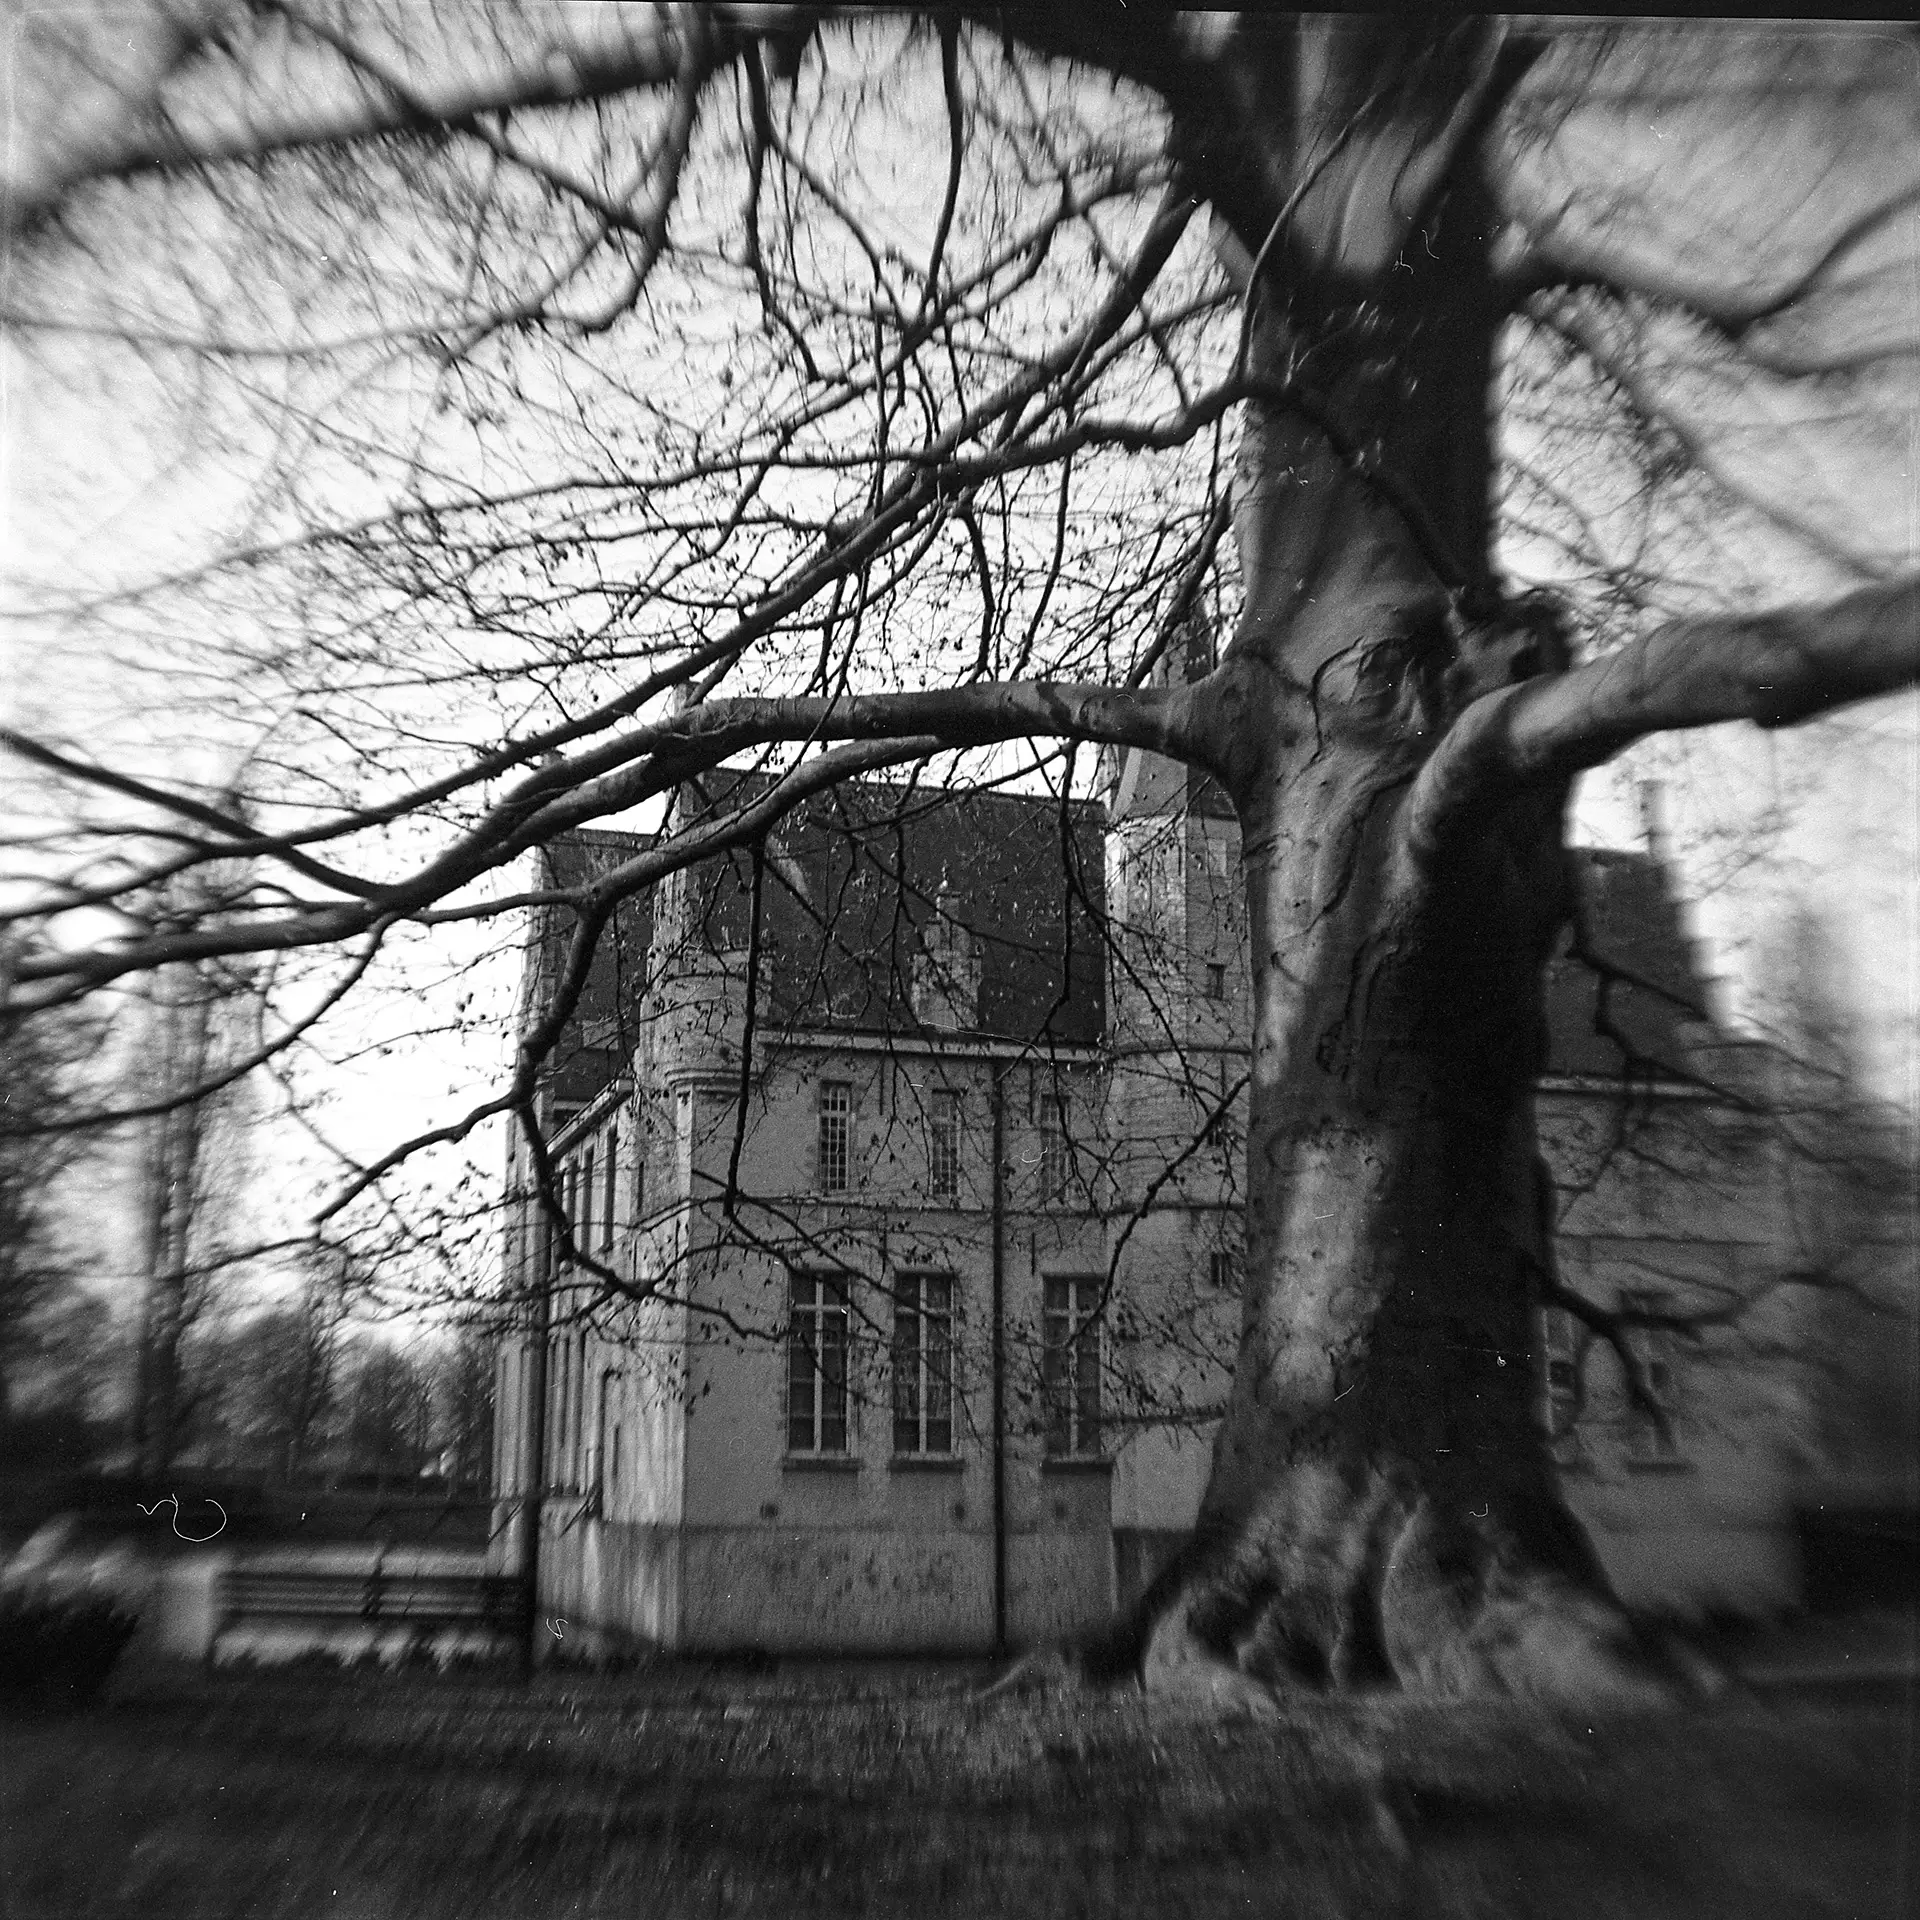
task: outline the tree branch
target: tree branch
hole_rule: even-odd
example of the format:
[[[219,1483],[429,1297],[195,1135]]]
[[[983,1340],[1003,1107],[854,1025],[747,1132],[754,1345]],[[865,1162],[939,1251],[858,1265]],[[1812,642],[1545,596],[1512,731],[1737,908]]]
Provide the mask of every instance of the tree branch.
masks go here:
[[[1830,528],[1775,499],[1738,473],[1719,453],[1708,434],[1690,424],[1657,391],[1649,370],[1607,335],[1595,311],[1563,295],[1537,302],[1531,317],[1584,355],[1640,419],[1677,440],[1690,462],[1736,500],[1823,555],[1840,560],[1862,577],[1884,577],[1887,569],[1878,556],[1849,546]]]
[[[141,100],[119,92],[111,106],[67,133],[62,152],[25,177],[11,175],[0,198],[0,232],[23,234],[56,217],[89,185],[262,161],[273,156],[343,149],[393,137],[472,128],[485,116],[605,100],[629,92],[655,89],[681,81],[687,69],[686,27],[672,25],[674,10],[656,9],[653,26],[618,38],[543,47],[536,55],[482,76],[442,85],[385,82],[382,97],[314,108],[302,97],[277,113],[194,134],[158,112],[158,93],[165,80],[190,60],[202,66],[223,41],[213,8],[203,8],[199,19],[182,25],[164,71],[156,69]],[[790,29],[809,9],[768,6],[698,9],[706,72],[713,72],[761,36]],[[304,29],[314,27],[289,10],[275,9]]]
[[[18,959],[16,980],[52,983],[33,1002],[64,997],[166,962],[238,953],[293,950],[353,938],[378,922],[411,917],[553,836],[662,792],[752,746],[781,742],[844,742],[851,751],[835,779],[880,764],[1036,735],[1140,746],[1175,758],[1188,754],[1191,698],[1186,688],[1121,690],[1099,685],[1017,683],[908,694],[710,701],[541,774],[522,792],[498,804],[480,825],[409,879],[377,891],[368,899],[114,943],[79,954],[50,952]],[[633,865],[656,877],[713,851],[697,836]],[[833,754],[806,766],[809,785],[824,765],[841,763]],[[641,882],[622,868],[622,888]],[[633,763],[595,778],[602,766]]]
[[[1487,695],[1462,713],[1420,773],[1405,818],[1406,845],[1416,858],[1428,857],[1463,827],[1523,788],[1563,780],[1613,757],[1644,735],[1745,719],[1767,730],[1792,725],[1831,709],[1900,689],[1920,679],[1920,575],[1898,583],[1867,587],[1828,605],[1673,620],[1648,636],[1558,675],[1544,676]]]

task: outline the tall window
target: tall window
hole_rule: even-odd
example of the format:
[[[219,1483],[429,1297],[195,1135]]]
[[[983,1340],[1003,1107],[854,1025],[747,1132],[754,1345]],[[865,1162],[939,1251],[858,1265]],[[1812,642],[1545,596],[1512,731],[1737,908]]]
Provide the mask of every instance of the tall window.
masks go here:
[[[565,1219],[570,1237],[574,1245],[578,1244],[579,1189],[579,1166],[577,1160],[569,1159],[561,1171],[558,1179],[560,1209]]]
[[[584,1338],[561,1332],[554,1336],[549,1351],[549,1371],[554,1415],[548,1437],[549,1462],[547,1479],[550,1490],[569,1490],[576,1484],[581,1364],[583,1355]]]
[[[1665,1328],[1643,1327],[1628,1330],[1628,1345],[1636,1358],[1643,1381],[1663,1417],[1659,1418],[1632,1398],[1628,1388],[1627,1431],[1629,1451],[1640,1460],[1665,1460],[1679,1457],[1673,1427],[1677,1403],[1673,1330]],[[1632,1291],[1621,1294],[1622,1311],[1655,1314],[1670,1311],[1668,1296],[1658,1291]]]
[[[1040,1104],[1039,1198],[1042,1205],[1057,1204],[1066,1197],[1069,1179],[1070,1145],[1068,1101],[1064,1095],[1042,1096]]]
[[[852,1121],[852,1089],[850,1083],[829,1081],[821,1085],[819,1114],[818,1184],[822,1191],[833,1192],[845,1190],[849,1186]]]
[[[594,1233],[595,1179],[595,1151],[590,1143],[584,1150],[579,1167],[578,1197],[579,1211],[573,1223],[576,1244],[583,1254],[591,1254]]]
[[[1045,1450],[1051,1456],[1098,1456],[1101,1444],[1100,1330],[1095,1316],[1104,1284],[1100,1277],[1051,1278],[1044,1280],[1042,1378]]]
[[[603,1189],[601,1213],[601,1250],[604,1255],[613,1252],[615,1240],[615,1220],[617,1209],[618,1126],[610,1126],[605,1137]]]
[[[572,1342],[572,1352],[566,1356],[566,1388],[572,1416],[572,1426],[566,1430],[566,1484],[575,1490],[580,1489],[580,1457],[586,1448],[588,1389],[588,1335],[577,1331]]]
[[[609,1504],[616,1499],[619,1464],[619,1428],[617,1423],[616,1374],[609,1368],[600,1373],[589,1479],[589,1489],[599,1510],[604,1514]]]
[[[1543,1396],[1547,1433],[1555,1455],[1564,1459],[1577,1448],[1577,1425],[1581,1408],[1580,1356],[1578,1334],[1572,1316],[1563,1309],[1553,1308],[1542,1313],[1544,1361]]]
[[[931,1095],[929,1149],[929,1186],[932,1197],[953,1201],[958,1197],[960,1160],[960,1096],[955,1092],[936,1089]]]
[[[893,1345],[894,1452],[898,1455],[944,1455],[953,1452],[952,1387],[952,1282],[949,1276],[907,1275],[896,1281]]]
[[[693,1093],[690,1089],[682,1089],[677,1093],[675,1113],[675,1179],[677,1196],[684,1197],[692,1192],[696,1121]]]
[[[1168,848],[1158,842],[1130,849],[1125,868],[1128,916],[1138,928],[1147,933],[1161,932],[1168,895]]]
[[[846,1280],[835,1276],[795,1273],[790,1278],[789,1358],[787,1392],[787,1451],[800,1454],[839,1454],[847,1451],[847,1382],[848,1302]]]

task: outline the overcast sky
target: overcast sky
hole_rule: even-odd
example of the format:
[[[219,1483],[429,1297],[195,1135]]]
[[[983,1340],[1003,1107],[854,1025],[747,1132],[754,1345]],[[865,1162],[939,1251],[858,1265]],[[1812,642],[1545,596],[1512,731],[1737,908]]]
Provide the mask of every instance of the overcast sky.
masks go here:
[[[1734,1018],[1771,1019],[1778,957],[1795,915],[1810,910],[1829,933],[1835,989],[1853,1013],[1874,1090],[1920,1109],[1920,692],[1812,727],[1770,737],[1745,728],[1653,744],[1584,783],[1576,837],[1619,845],[1639,841],[1638,783],[1659,781],[1677,882]],[[216,781],[233,746],[195,725],[191,696],[162,703],[142,680],[139,624],[122,624],[118,656],[78,628],[20,612],[48,592],[116,584],[193,560],[243,505],[254,476],[247,445],[224,440],[213,418],[177,404],[191,375],[180,360],[120,370],[106,382],[84,343],[65,343],[31,364],[0,343],[0,525],[8,616],[0,624],[0,698],[9,718],[178,777]],[[338,1025],[335,1046],[357,1058],[325,1078],[322,1124],[345,1150],[364,1159],[471,1099],[504,1065],[515,956],[482,957],[500,937],[456,934],[410,964],[409,981]],[[1839,535],[1920,567],[1920,497],[1912,449],[1920,438],[1920,399],[1910,393],[1835,433],[1821,419],[1768,416],[1769,401],[1702,392],[1693,403],[1744,447],[1758,470],[1789,446],[1793,461],[1770,481],[1782,498],[1821,514]],[[1832,584],[1789,540],[1749,528],[1736,534],[1737,558],[1764,597],[1803,598]],[[256,1197],[268,1228],[310,1206],[316,1165],[310,1149],[288,1132],[262,1143],[264,1160],[289,1170]],[[465,1032],[411,1037],[460,992],[472,993]],[[457,1156],[483,1179],[502,1164],[498,1134],[486,1129]],[[1920,255],[1920,221],[1891,225],[1887,243],[1901,259]],[[8,786],[12,807],[32,806],[30,790]]]

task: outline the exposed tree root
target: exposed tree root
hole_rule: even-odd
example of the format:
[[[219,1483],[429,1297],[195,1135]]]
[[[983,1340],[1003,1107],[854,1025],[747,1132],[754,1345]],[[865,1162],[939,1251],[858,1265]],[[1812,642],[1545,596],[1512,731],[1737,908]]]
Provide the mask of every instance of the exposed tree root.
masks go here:
[[[1443,1514],[1425,1497],[1404,1498],[1382,1481],[1359,1503],[1330,1475],[1299,1474],[1257,1515],[1230,1530],[1200,1531],[1130,1612],[1094,1635],[1023,1659],[995,1686],[998,1691],[1132,1680],[1155,1695],[1178,1696],[1231,1719],[1267,1715],[1285,1695],[1399,1691],[1430,1698],[1519,1697],[1586,1706],[1665,1707],[1713,1695],[1725,1681],[1701,1656],[1641,1629],[1607,1588],[1591,1558],[1540,1556],[1491,1514]]]

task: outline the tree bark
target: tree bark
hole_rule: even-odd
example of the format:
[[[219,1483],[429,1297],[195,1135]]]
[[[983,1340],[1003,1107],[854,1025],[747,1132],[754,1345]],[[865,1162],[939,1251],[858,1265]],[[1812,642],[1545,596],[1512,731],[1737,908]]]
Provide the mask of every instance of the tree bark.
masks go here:
[[[1149,1677],[1166,1682],[1233,1671],[1262,1682],[1585,1691],[1623,1677],[1623,1621],[1585,1538],[1560,1501],[1538,1416],[1531,1350],[1540,1283],[1550,1272],[1549,1217],[1532,1124],[1531,1085],[1543,1062],[1542,966],[1568,906],[1555,798],[1518,802],[1449,869],[1436,874],[1407,857],[1401,829],[1409,761],[1324,697],[1307,742],[1276,715],[1282,746],[1235,794],[1243,825],[1255,971],[1248,1233],[1241,1353],[1192,1548],[1152,1601],[1141,1653]]]
[[[1465,159],[1370,273],[1346,261],[1251,288],[1250,367],[1276,390],[1305,387],[1312,406],[1251,409],[1235,485],[1246,610],[1224,665],[1201,690],[1195,727],[1240,816],[1249,902],[1255,1001],[1242,1349],[1195,1536],[1131,1622],[1131,1653],[1151,1683],[1236,1688],[1250,1682],[1576,1692],[1634,1682],[1623,1617],[1585,1537],[1560,1500],[1535,1403],[1532,1316],[1551,1258],[1544,1178],[1533,1135],[1532,1082],[1544,1063],[1543,967],[1570,905],[1562,837],[1565,779],[1512,793],[1436,853],[1407,831],[1414,783],[1455,716],[1490,689],[1565,667],[1553,629],[1501,607],[1492,565],[1490,388],[1502,311],[1488,268],[1491,202]],[[1367,131],[1359,102],[1389,65],[1367,35],[1337,31],[1298,65],[1293,172]],[[1329,234],[1380,231],[1362,154],[1351,187],[1308,237],[1322,264],[1337,251]],[[1258,262],[1245,222],[1238,250]]]

